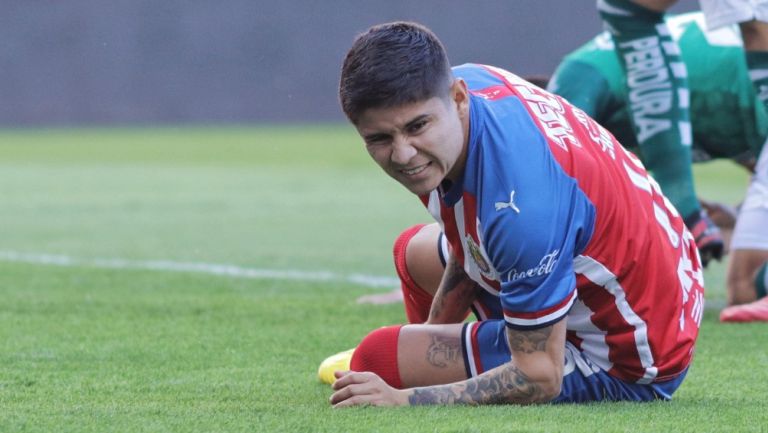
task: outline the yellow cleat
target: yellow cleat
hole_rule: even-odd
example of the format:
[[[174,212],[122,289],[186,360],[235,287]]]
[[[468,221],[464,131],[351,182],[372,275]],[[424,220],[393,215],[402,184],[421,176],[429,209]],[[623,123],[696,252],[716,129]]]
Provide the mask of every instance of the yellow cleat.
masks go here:
[[[333,384],[336,380],[334,373],[336,371],[344,371],[350,369],[350,361],[355,349],[349,349],[326,358],[320,365],[318,369],[318,378],[322,383]]]

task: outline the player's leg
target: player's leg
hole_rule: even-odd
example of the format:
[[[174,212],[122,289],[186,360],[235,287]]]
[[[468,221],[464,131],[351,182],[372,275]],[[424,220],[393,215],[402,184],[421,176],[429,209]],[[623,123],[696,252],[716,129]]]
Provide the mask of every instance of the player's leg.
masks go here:
[[[401,282],[401,290],[408,323],[424,323],[428,317],[433,297],[441,280],[444,270],[447,247],[438,223],[428,225],[420,224],[407,228],[395,240],[393,251],[395,267]],[[381,328],[375,331],[363,343],[367,346],[362,353],[359,348],[347,350],[331,356],[322,361],[318,369],[318,377],[321,382],[332,384],[335,380],[334,372],[358,368],[373,368],[369,364],[375,361],[377,368],[393,364],[392,357],[384,355],[373,358],[362,365],[358,364],[353,367],[351,364],[354,353],[358,353],[358,363],[362,359],[368,359],[366,353],[370,345],[382,344],[386,347],[392,347],[387,342],[397,341],[400,326]],[[385,375],[396,376],[392,371],[385,368]]]
[[[445,268],[445,263],[447,251],[445,251],[446,246],[442,235],[440,226],[435,222],[424,226],[415,234],[407,244],[405,254],[407,272],[411,280],[420,288],[431,295],[436,292],[442,278]],[[395,254],[397,260],[398,254]]]
[[[765,273],[766,261],[768,261],[768,250],[748,249],[736,249],[731,252],[731,256],[729,263],[727,276],[728,300],[728,305],[736,305],[748,303],[765,296]]]
[[[768,205],[764,207],[741,213],[737,222],[729,264],[727,278],[728,307],[721,312],[720,320],[724,322],[737,322],[768,321],[768,297],[766,297],[766,286],[768,286],[768,228]]]
[[[760,255],[756,255],[750,258],[750,263],[755,264],[762,260],[762,265],[759,266],[756,272],[751,272],[754,276],[752,281],[747,280],[743,282],[743,293],[745,297],[750,295],[756,292],[757,300],[748,303],[732,305],[722,310],[720,314],[720,320],[723,322],[768,322],[768,299],[765,288],[768,283],[768,252],[764,251],[759,251]],[[732,297],[731,290],[733,290],[729,284],[729,301]],[[745,275],[750,273],[751,269],[743,271]]]
[[[351,358],[350,369],[356,371],[373,371],[391,385],[399,388],[451,382],[466,378],[460,337],[463,325],[419,325],[427,320],[432,300],[442,278],[446,261],[447,247],[439,225],[434,223],[427,225],[417,225],[404,230],[395,241],[393,253],[396,270],[401,282],[406,313],[410,325],[384,327],[373,331],[361,341]]]
[[[370,371],[375,373],[391,386],[401,388],[449,383],[466,379],[466,368],[464,362],[464,351],[461,337],[464,324],[452,324],[448,325],[409,325],[384,327],[373,331],[364,338],[355,350],[349,368],[354,371]]]
[[[765,268],[768,261],[768,148],[764,147],[759,158],[744,201],[741,207],[733,234],[727,279],[728,301],[732,306],[725,309],[721,314],[721,321],[750,321],[755,320],[768,321],[768,308],[755,310],[754,306],[746,305],[742,307],[738,305],[750,302],[762,297],[765,299]],[[764,303],[768,306],[768,301],[758,301],[760,306]]]
[[[395,241],[393,252],[395,267],[400,280],[406,314],[409,323],[423,323],[427,320],[433,297],[439,285],[444,271],[445,257],[444,244],[439,224],[434,223],[427,225],[417,225],[404,230]]]

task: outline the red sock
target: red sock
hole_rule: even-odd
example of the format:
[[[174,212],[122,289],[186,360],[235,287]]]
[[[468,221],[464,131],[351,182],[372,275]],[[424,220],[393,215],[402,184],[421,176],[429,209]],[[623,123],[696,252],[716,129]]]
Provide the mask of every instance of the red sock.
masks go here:
[[[410,324],[420,324],[427,321],[433,298],[434,297],[416,284],[412,278],[407,268],[406,259],[406,248],[409,242],[425,224],[418,224],[407,229],[400,234],[396,240],[394,245],[393,252],[396,271],[401,281],[401,289],[403,293],[404,303],[407,318]]]
[[[398,367],[397,357],[397,353],[399,333],[402,325],[383,327],[370,332],[361,342],[354,351],[350,364],[350,370],[359,372],[369,371],[377,374],[389,385],[399,389],[402,385]]]

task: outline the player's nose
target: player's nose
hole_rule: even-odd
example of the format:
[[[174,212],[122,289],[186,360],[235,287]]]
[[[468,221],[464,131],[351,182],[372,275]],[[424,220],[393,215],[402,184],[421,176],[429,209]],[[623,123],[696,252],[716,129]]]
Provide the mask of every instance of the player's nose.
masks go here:
[[[417,154],[417,150],[411,142],[405,137],[394,139],[391,157],[392,162],[399,165],[407,165],[413,157]]]

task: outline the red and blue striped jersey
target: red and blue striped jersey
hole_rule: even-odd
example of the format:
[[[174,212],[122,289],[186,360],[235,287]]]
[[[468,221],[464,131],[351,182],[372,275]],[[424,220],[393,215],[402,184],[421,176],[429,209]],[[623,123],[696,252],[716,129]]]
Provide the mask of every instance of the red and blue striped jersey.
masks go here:
[[[498,299],[498,309],[479,308],[481,316],[503,318],[509,327],[523,330],[546,326],[567,318],[567,338],[609,373],[626,380],[645,383],[670,379],[684,370],[690,362],[703,311],[703,279],[695,243],[679,215],[635,156],[625,150],[606,130],[568,102],[537,87],[502,69],[481,65],[464,65],[454,68],[454,74],[467,82],[470,92],[470,130],[465,169],[461,178],[420,198],[441,225],[453,253],[469,276]]]

